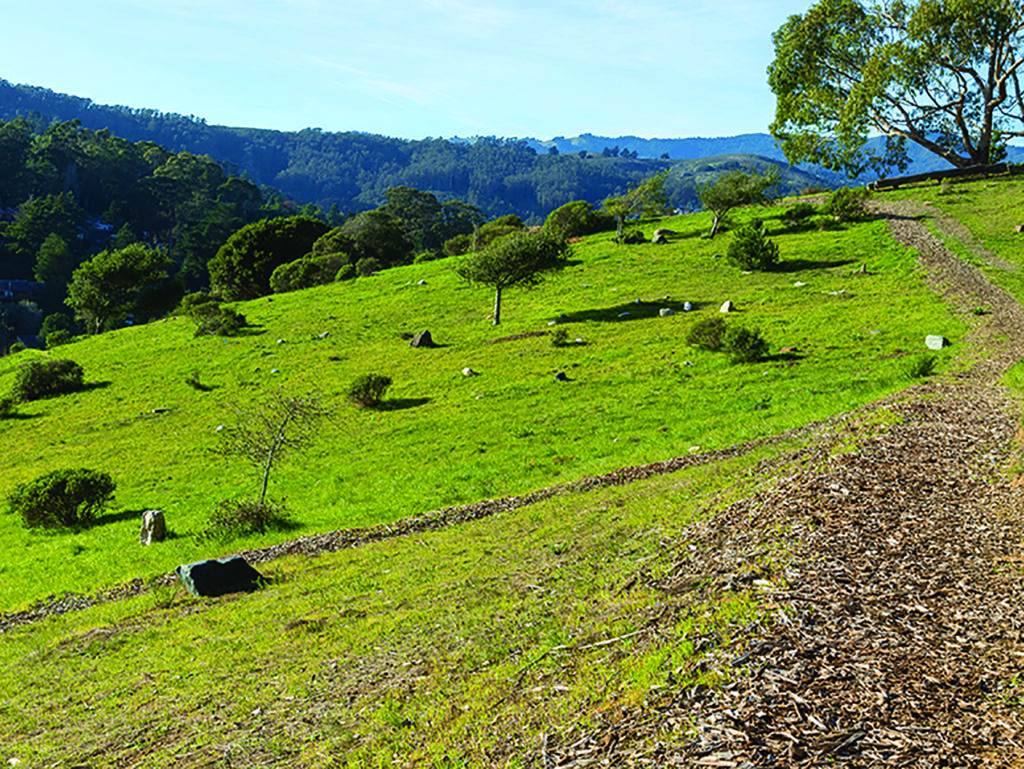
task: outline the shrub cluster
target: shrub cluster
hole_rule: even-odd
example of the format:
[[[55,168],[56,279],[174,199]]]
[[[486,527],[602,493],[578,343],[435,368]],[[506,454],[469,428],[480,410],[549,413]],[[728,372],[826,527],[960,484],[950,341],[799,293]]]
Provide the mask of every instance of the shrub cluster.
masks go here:
[[[388,376],[377,374],[366,374],[356,379],[349,388],[348,397],[351,402],[361,407],[372,408],[378,406],[392,383],[392,379]]]
[[[320,256],[309,255],[281,265],[275,269],[270,278],[270,287],[275,294],[327,284],[339,279],[339,272],[347,268],[344,277],[351,277],[351,267],[347,256],[342,253],[332,253]]]
[[[710,318],[699,322],[692,327],[687,338],[687,344],[697,348],[712,351],[723,351],[729,354],[734,363],[747,363],[763,360],[769,352],[769,345],[759,331],[738,327],[728,327],[723,318]]]
[[[564,240],[591,234],[616,227],[614,218],[603,212],[596,211],[589,202],[582,200],[577,200],[565,204],[551,212],[547,217],[543,226],[544,231],[560,239]]]
[[[211,301],[196,305],[192,309],[190,314],[197,325],[194,336],[204,336],[208,335],[221,336],[234,336],[241,332],[248,324],[247,320],[244,315],[215,301]]]
[[[825,207],[825,213],[831,216],[836,220],[842,222],[858,221],[867,218],[868,214],[867,206],[868,192],[867,188],[848,188],[844,187],[833,192]]]
[[[784,211],[781,217],[783,224],[790,228],[798,228],[806,225],[811,218],[817,214],[817,209],[813,204],[805,202],[798,202]]]
[[[115,489],[115,483],[108,474],[90,469],[64,469],[51,472],[16,487],[8,499],[10,512],[20,515],[26,526],[53,528],[76,528],[90,525],[109,502]]]
[[[624,231],[619,239],[619,242],[626,245],[633,245],[646,243],[647,239],[642,231],[634,228]]]
[[[70,359],[56,359],[52,360],[34,360],[24,364],[17,370],[12,393],[15,398],[21,401],[32,401],[74,392],[84,389],[84,371],[80,365]]]
[[[742,227],[736,231],[729,245],[727,254],[728,260],[744,270],[756,270],[765,271],[773,269],[779,262],[779,247],[766,236],[763,227],[750,225]]]
[[[209,516],[205,533],[207,537],[220,540],[227,540],[242,536],[287,528],[293,522],[282,504],[266,500],[261,503],[258,499],[241,499],[221,500]]]

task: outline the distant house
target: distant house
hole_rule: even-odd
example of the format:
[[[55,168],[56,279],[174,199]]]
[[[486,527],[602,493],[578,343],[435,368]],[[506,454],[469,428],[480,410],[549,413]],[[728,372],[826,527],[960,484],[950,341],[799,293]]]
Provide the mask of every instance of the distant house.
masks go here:
[[[17,279],[0,279],[0,302],[14,302],[26,299],[32,299],[43,287],[44,284],[32,281]]]

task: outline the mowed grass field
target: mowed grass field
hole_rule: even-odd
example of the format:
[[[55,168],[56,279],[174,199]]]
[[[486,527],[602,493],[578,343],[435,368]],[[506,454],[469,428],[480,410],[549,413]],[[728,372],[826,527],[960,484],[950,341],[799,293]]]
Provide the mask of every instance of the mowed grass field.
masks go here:
[[[501,327],[489,324],[492,297],[488,289],[465,285],[446,260],[390,270],[373,277],[240,304],[255,329],[242,338],[193,338],[193,323],[180,317],[93,337],[46,353],[28,351],[0,360],[0,393],[9,387],[19,363],[37,355],[72,358],[84,366],[88,380],[99,385],[90,391],[24,406],[24,418],[0,422],[4,451],[0,497],[21,482],[55,468],[83,466],[111,472],[119,487],[107,521],[80,533],[26,531],[17,517],[0,511],[0,610],[13,610],[62,590],[81,592],[171,570],[176,564],[314,532],[386,522],[431,509],[529,490],[632,464],[722,447],[777,433],[844,411],[907,385],[909,361],[923,353],[926,333],[960,340],[970,319],[956,317],[927,286],[911,252],[890,240],[884,222],[860,223],[839,231],[782,233],[777,209],[741,211],[734,218],[766,217],[782,250],[782,270],[744,275],[723,258],[730,236],[701,240],[709,220],[702,214],[649,223],[682,233],[668,245],[619,246],[603,234],[576,245],[573,265],[532,291],[507,291]],[[333,413],[310,450],[275,471],[270,494],[287,502],[298,528],[221,544],[195,541],[219,499],[256,493],[259,480],[249,467],[218,455],[218,427],[238,420],[237,411],[279,389],[296,394],[320,394]],[[727,322],[761,329],[775,350],[793,346],[799,352],[755,364],[734,366],[724,354],[692,350],[684,340],[694,322],[714,316],[727,298],[740,309]],[[389,409],[357,410],[344,399],[352,379],[372,371],[394,379]],[[175,537],[147,549],[137,542],[139,512],[148,508],[163,508]],[[556,349],[547,335],[494,343],[498,337],[551,329],[554,318],[583,344]],[[413,350],[400,334],[429,328],[441,348]],[[201,393],[185,382],[193,371],[213,390]],[[940,369],[958,356],[956,344],[940,355]],[[657,317],[661,306],[679,310],[672,317]],[[464,378],[462,368],[471,366],[481,376]],[[555,382],[557,371],[566,371],[571,381]],[[697,309],[682,313],[685,300]]]

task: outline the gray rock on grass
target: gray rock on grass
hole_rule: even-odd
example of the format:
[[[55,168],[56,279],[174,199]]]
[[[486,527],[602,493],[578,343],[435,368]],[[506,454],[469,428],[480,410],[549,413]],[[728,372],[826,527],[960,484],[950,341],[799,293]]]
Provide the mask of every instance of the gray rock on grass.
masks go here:
[[[928,335],[925,339],[925,346],[931,350],[940,350],[949,345],[951,343],[944,336],[936,335]]]
[[[671,308],[661,308],[659,311],[659,317],[669,317],[675,315],[675,311]]]
[[[720,313],[730,313],[735,311],[735,307],[734,303],[730,300],[726,300],[720,307]]]
[[[165,517],[163,511],[159,510],[147,510],[142,513],[140,536],[140,544],[148,546],[156,542],[160,542],[166,539],[167,531]]]
[[[429,330],[423,330],[415,334],[410,342],[410,346],[414,348],[430,348],[436,346],[431,334]]]

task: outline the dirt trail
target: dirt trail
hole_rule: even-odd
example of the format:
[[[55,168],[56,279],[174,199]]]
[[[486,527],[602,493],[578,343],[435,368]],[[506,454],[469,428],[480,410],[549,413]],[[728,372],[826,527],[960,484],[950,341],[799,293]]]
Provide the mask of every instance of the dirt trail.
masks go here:
[[[865,441],[857,452],[827,457],[821,467],[800,472],[759,497],[736,504],[713,522],[723,530],[721,548],[735,559],[734,569],[754,554],[750,532],[764,532],[773,525],[810,519],[816,525],[800,539],[794,565],[786,571],[784,591],[770,597],[778,606],[774,623],[738,648],[722,651],[722,669],[747,671],[724,689],[682,691],[644,715],[622,719],[577,740],[550,764],[555,766],[820,767],[1024,767],[1024,523],[1021,492],[1004,476],[1021,414],[997,381],[1001,374],[1024,355],[1024,313],[1019,304],[945,249],[918,218],[919,207],[889,203],[882,209],[897,240],[916,248],[936,287],[965,309],[982,302],[993,310],[971,335],[973,344],[990,355],[954,381],[931,385],[888,407],[902,418],[898,425]],[[691,741],[659,740],[659,736],[688,730],[697,734]],[[695,565],[686,558],[677,567],[681,576],[692,572]]]

